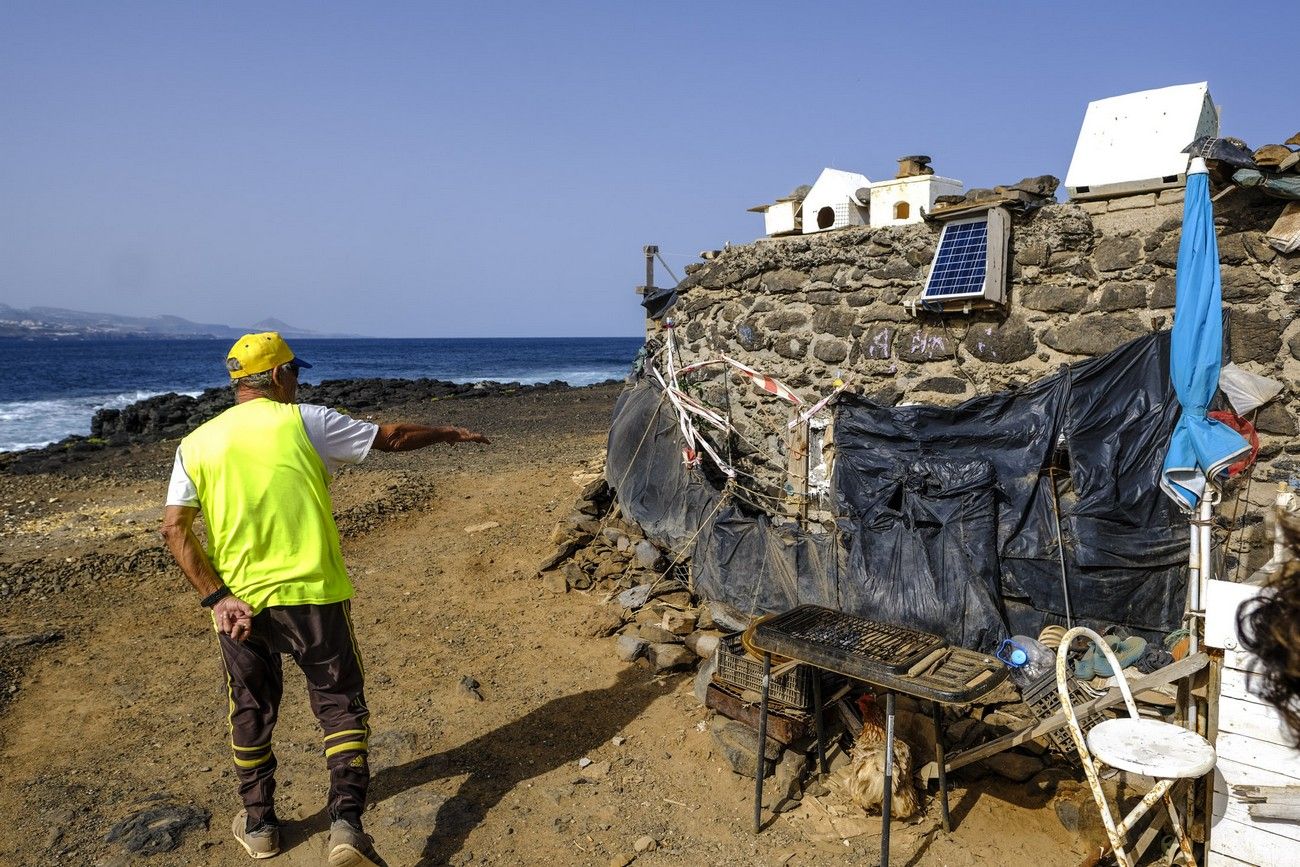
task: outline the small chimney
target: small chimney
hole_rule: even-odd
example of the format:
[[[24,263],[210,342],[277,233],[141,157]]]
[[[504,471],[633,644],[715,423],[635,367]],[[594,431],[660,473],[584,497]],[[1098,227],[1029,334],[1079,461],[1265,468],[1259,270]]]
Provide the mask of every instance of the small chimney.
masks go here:
[[[927,155],[911,155],[898,158],[898,171],[896,175],[896,179],[925,175],[931,175],[935,172],[929,165],[931,157]]]

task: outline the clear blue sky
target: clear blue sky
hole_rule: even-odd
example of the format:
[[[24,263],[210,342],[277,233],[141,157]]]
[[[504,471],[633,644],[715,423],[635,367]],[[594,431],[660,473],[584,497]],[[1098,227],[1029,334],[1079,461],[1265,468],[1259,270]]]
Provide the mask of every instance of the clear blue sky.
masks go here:
[[[784,194],[828,165],[886,179],[900,154],[928,153],[939,173],[984,187],[1046,172],[1064,177],[1087,101],[1132,91],[1205,80],[1223,111],[1223,131],[1257,145],[1284,140],[1300,128],[1294,24],[1282,8],[1198,2],[976,3],[658,2],[75,2],[2,0],[0,24],[0,301],[19,307],[46,305],[244,325],[272,315],[300,327],[383,336],[635,335],[641,330],[642,244],[658,243],[677,274],[700,251],[760,236],[762,219],[745,208]]]

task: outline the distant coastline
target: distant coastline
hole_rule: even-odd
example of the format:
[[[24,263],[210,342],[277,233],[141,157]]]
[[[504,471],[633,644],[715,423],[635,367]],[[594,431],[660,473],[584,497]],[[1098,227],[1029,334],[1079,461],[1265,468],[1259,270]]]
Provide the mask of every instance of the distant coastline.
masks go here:
[[[235,339],[249,332],[264,331],[278,331],[287,338],[312,339],[365,339],[365,335],[324,333],[296,327],[272,318],[245,326],[193,322],[182,317],[167,315],[140,317],[48,307],[16,308],[0,303],[0,337],[33,340],[140,339]]]

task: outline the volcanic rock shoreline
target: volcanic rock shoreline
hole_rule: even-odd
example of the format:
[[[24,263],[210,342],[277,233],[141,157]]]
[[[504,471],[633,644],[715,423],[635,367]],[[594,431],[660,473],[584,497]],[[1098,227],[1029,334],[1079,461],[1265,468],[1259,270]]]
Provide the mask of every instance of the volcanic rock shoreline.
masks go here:
[[[181,437],[233,405],[233,390],[228,387],[214,387],[197,396],[169,393],[141,400],[122,409],[101,409],[92,418],[89,436],[74,435],[45,447],[0,454],[0,473],[26,474],[46,472],[73,464],[107,448],[148,444]],[[326,381],[314,385],[302,384],[298,392],[298,402],[325,405],[350,414],[420,401],[431,401],[578,389],[561,380],[529,385],[512,382],[457,383],[427,378],[413,379],[364,378]]]

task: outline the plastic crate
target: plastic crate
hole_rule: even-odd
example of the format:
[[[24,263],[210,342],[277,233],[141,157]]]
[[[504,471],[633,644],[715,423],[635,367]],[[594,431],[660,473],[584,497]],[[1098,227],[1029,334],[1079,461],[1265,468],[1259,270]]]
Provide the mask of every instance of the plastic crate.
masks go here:
[[[742,644],[740,632],[723,635],[718,645],[716,679],[741,690],[762,691],[763,662],[747,654]],[[812,703],[812,683],[813,671],[810,666],[799,664],[790,671],[771,679],[768,700],[803,710],[811,709]]]
[[[1041,723],[1062,710],[1060,695],[1057,686],[1056,673],[1052,670],[1022,690],[1022,699]],[[1078,753],[1067,724],[1046,736],[1055,751],[1077,762]],[[1092,698],[1082,688],[1072,673],[1067,673],[1067,682],[1072,705],[1076,706]],[[1107,718],[1100,710],[1078,717],[1079,726],[1085,735],[1092,727]]]

